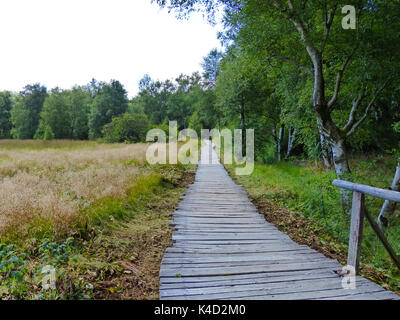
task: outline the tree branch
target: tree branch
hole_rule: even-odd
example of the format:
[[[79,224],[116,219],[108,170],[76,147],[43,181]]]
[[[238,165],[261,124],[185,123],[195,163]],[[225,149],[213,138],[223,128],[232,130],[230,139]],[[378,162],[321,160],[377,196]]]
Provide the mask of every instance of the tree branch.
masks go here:
[[[363,115],[359,120],[350,127],[346,133],[346,135],[347,137],[354,133],[354,132],[358,127],[366,118],[367,117],[370,110],[375,102],[376,99],[379,95],[387,86],[390,82],[391,81],[391,77],[389,77],[384,83],[375,93],[373,97],[367,106]]]
[[[312,76],[314,75],[314,72],[312,68],[306,67],[301,65],[295,61],[291,59],[281,55],[273,55],[272,58],[274,58],[282,60],[287,62],[291,64],[297,68],[298,69],[306,72]]]
[[[318,54],[318,50],[314,46],[311,40],[302,20],[296,12],[291,0],[288,0],[288,5],[289,9],[283,8],[283,4],[276,0],[272,2],[276,8],[289,20],[294,24],[300,35],[300,36],[306,47],[306,49],[309,54],[314,66],[314,70],[318,64],[317,58]]]
[[[338,1],[337,1],[328,15],[328,11],[327,7],[324,13],[324,18],[325,22],[324,31],[320,52],[323,52],[324,50],[329,37],[329,35],[331,28],[337,9],[338,5]]]
[[[344,72],[348,64],[356,51],[358,47],[358,45],[353,48],[353,49],[349,56],[347,57],[337,75],[335,87],[333,96],[331,98],[328,103],[328,107],[331,111],[332,110],[338,98]]]
[[[355,120],[355,115],[358,110],[359,106],[361,102],[364,98],[365,96],[365,92],[366,88],[367,87],[363,86],[361,91],[358,97],[354,102],[353,100],[352,108],[349,115],[348,121],[344,128],[343,127],[343,131],[347,133],[351,128],[354,124]]]

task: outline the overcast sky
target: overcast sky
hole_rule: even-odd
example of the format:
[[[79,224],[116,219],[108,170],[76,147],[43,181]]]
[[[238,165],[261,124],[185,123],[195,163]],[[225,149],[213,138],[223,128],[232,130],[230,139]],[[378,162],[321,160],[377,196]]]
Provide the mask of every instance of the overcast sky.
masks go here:
[[[137,93],[139,79],[147,72],[154,79],[162,80],[175,77],[182,73],[188,74],[201,69],[200,61],[212,48],[220,46],[216,36],[219,27],[213,28],[199,15],[192,16],[188,21],[177,20],[173,13],[169,14],[167,10],[161,10],[149,0],[0,0],[0,39],[1,43],[0,54],[0,90],[20,91],[26,84],[39,82],[50,88],[56,87],[69,88],[76,84],[83,85],[87,83],[93,78],[104,81],[115,79],[121,81],[131,96]]]

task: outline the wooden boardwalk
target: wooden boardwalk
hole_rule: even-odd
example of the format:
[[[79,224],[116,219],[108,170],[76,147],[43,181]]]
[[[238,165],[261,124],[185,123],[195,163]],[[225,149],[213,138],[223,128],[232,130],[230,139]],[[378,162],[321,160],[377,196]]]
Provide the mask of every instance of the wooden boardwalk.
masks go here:
[[[342,278],[333,271],[343,268],[336,260],[330,259],[306,246],[295,243],[290,238],[264,219],[250,201],[243,187],[235,184],[219,161],[207,141],[207,145],[202,147],[201,158],[194,183],[190,185],[173,216],[173,247],[167,249],[161,265],[160,274],[160,299],[191,299],[224,299],[245,300],[276,299],[284,300],[301,299],[400,299],[397,295],[362,277],[356,277],[356,289],[342,289]],[[212,156],[212,164],[204,164],[205,160]]]

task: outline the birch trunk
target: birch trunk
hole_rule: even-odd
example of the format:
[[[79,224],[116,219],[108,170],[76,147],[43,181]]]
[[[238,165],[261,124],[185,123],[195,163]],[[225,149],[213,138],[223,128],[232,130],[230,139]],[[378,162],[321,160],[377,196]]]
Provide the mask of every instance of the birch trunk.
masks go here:
[[[381,228],[383,231],[388,225],[388,223],[390,219],[394,216],[394,214],[396,207],[396,202],[385,200],[377,220],[378,224]],[[400,191],[400,159],[399,160],[391,187],[389,188],[394,191]]]
[[[245,130],[246,126],[245,122],[246,118],[245,120],[244,102],[242,101],[240,108],[240,125],[242,132],[242,143],[244,147],[243,146],[244,153],[245,155],[246,145],[246,134]]]
[[[291,154],[292,150],[294,146],[294,144],[296,137],[296,128],[295,128],[291,126],[289,130],[288,137],[288,145],[286,154],[286,158],[289,158]]]
[[[347,157],[344,140],[340,139],[332,142],[332,152],[335,169],[338,179],[343,179],[345,175],[350,173],[350,170]],[[341,189],[341,203],[344,213],[350,213],[351,205],[351,191]]]
[[[332,150],[325,138],[321,130],[321,128],[319,128],[320,137],[321,149],[321,154],[324,164],[326,170],[328,170],[332,169],[332,154],[331,156]]]
[[[278,142],[277,151],[278,157],[278,161],[281,161],[281,150],[283,137],[284,131],[284,125],[281,125],[279,131]]]

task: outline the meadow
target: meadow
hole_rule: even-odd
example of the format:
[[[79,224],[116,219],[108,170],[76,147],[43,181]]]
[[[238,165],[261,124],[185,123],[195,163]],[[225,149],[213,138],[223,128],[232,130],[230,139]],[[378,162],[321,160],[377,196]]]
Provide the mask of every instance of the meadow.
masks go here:
[[[0,140],[0,298],[5,299],[111,298],[157,298],[157,274],[163,251],[170,241],[169,214],[174,208],[187,183],[191,181],[195,166],[148,165],[145,160],[147,144],[106,144],[91,142],[60,140],[47,141],[19,140]],[[46,291],[41,289],[42,270],[45,265],[54,265],[58,271],[57,289]],[[134,278],[126,282],[126,277]]]

